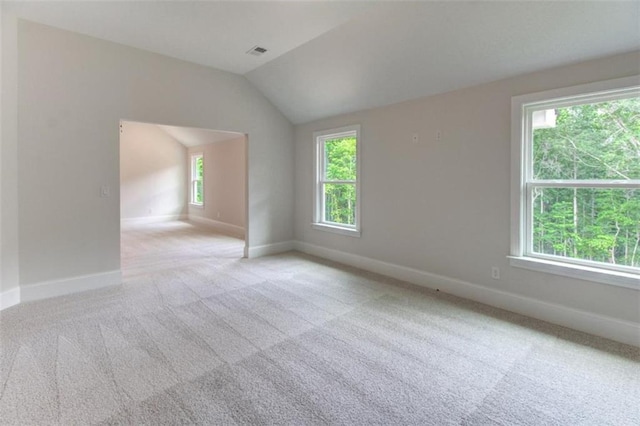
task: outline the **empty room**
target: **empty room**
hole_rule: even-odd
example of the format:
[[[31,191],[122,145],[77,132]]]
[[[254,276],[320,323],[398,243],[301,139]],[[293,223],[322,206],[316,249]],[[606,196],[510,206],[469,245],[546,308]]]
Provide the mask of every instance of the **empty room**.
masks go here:
[[[640,1],[191,1],[0,1],[0,425],[136,424],[639,425],[640,416]]]

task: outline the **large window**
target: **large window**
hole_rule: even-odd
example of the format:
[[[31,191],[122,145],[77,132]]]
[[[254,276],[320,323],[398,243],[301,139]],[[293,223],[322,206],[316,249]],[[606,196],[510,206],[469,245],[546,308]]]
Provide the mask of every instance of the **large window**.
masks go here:
[[[314,220],[314,228],[355,236],[360,236],[360,219],[359,160],[360,126],[350,126],[343,128],[314,133],[315,145],[315,175]]]
[[[190,202],[192,205],[203,206],[204,202],[203,182],[204,172],[204,162],[202,154],[195,154],[191,156],[191,163],[190,167],[191,179]]]
[[[640,282],[640,89],[637,78],[606,82],[514,98],[513,104],[514,124],[514,182],[519,182],[514,191],[514,233],[512,252],[516,266],[524,266],[617,284],[638,286]]]

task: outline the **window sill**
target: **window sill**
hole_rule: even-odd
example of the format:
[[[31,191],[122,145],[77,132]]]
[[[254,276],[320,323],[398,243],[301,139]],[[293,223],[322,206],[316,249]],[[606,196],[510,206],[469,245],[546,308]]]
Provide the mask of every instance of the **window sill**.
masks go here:
[[[200,209],[204,209],[204,204],[201,204],[189,203],[189,207],[191,207]]]
[[[541,272],[553,274],[611,285],[639,290],[640,288],[640,276],[634,274],[585,266],[552,261],[550,260],[527,257],[507,256],[511,266]]]
[[[347,228],[336,226],[334,226],[322,223],[312,223],[311,225],[313,229],[334,233],[354,237],[361,237],[361,231],[351,228]]]

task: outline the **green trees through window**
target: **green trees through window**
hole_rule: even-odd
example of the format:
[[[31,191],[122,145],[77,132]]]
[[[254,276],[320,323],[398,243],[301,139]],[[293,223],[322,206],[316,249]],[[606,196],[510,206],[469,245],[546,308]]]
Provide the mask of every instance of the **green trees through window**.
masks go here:
[[[340,224],[355,225],[356,209],[356,193],[357,165],[356,158],[357,140],[355,136],[324,140],[324,181],[323,185],[325,221]]]
[[[202,205],[204,201],[203,187],[204,167],[203,157],[202,154],[192,155],[191,162],[191,204]]]
[[[640,161],[640,97],[565,107],[555,109],[555,124],[533,129],[532,160],[533,187],[530,193],[530,215],[532,219],[532,249],[535,253],[635,267],[640,267]]]

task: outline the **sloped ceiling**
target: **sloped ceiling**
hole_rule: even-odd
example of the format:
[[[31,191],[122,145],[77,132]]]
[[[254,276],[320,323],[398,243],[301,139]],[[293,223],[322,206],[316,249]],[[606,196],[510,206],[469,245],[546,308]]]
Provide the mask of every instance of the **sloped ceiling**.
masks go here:
[[[115,0],[109,1],[82,0],[70,1],[29,1],[2,1],[3,7],[25,19],[204,65],[238,74],[243,74],[293,49],[347,21],[353,16],[371,6],[366,2],[287,1],[190,1],[180,0],[158,1]],[[268,48],[267,53],[259,57],[245,54],[256,44]]]
[[[418,1],[366,1],[293,1],[223,2],[165,1],[3,2],[2,8],[30,20],[244,75],[256,86],[294,123],[302,123],[338,114],[370,108],[474,85],[528,72],[614,54],[640,50],[640,1],[503,1]],[[270,50],[260,57],[245,54],[255,44]]]
[[[359,16],[247,74],[248,78],[294,123],[302,123],[328,116],[375,107],[410,99],[444,92],[569,63],[640,49],[640,2],[515,2],[448,2],[390,3],[365,11]]]
[[[243,134],[239,133],[195,128],[164,125],[157,125],[161,130],[168,134],[183,145],[187,147],[193,147],[240,138],[244,136]]]

